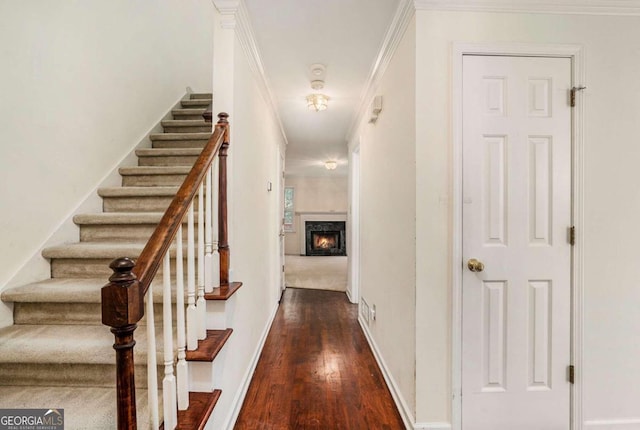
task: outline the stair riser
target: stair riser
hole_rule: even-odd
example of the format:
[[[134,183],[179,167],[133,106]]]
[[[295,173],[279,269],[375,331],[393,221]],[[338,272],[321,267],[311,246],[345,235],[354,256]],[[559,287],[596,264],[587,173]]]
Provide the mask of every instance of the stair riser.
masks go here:
[[[205,99],[210,103],[212,99],[212,93],[191,93],[190,95],[190,99],[193,100]]]
[[[132,197],[103,197],[103,208],[104,212],[164,212],[167,208],[173,199],[174,198],[169,196],[151,197]],[[198,207],[197,198],[194,204],[194,208],[197,212]]]
[[[207,132],[211,133],[212,131],[211,126],[164,126],[164,133],[188,133]]]
[[[211,104],[211,100],[201,99],[195,99],[193,100],[186,100],[181,102],[181,106],[184,108],[190,108],[194,109],[199,108],[205,108],[205,109]]]
[[[108,267],[114,258],[102,258],[98,259],[90,258],[85,259],[73,258],[55,258],[51,260],[51,277],[56,278],[77,278],[104,277],[106,285],[108,277],[113,274],[112,270]],[[162,282],[162,278],[158,278],[163,274],[162,264],[157,273],[155,282]],[[172,257],[171,262],[171,273],[175,275],[175,261]],[[184,253],[184,270],[186,273],[186,250]],[[128,256],[135,260],[138,256]]]
[[[147,242],[156,228],[158,224],[126,224],[124,225],[84,225],[80,227],[80,242]],[[183,241],[186,242],[187,238],[186,223],[183,227]],[[198,237],[197,222],[194,233],[196,241]]]
[[[203,118],[202,114],[183,113],[177,112],[173,112],[173,118],[176,120],[202,120]]]
[[[198,157],[196,156],[138,156],[138,165],[141,166],[193,166]]]
[[[184,181],[187,175],[128,175],[122,177],[122,186],[180,186]]]
[[[56,363],[0,363],[0,386],[16,385],[21,386],[65,386],[116,387],[116,364]],[[135,374],[136,388],[147,388],[147,365],[135,365]],[[162,387],[161,375],[163,375],[163,368],[158,365],[158,373],[159,387]]]
[[[152,147],[158,149],[174,149],[197,148],[204,148],[208,142],[208,140],[156,140],[152,142]]]
[[[101,303],[14,303],[14,324],[25,324],[32,325],[36,324],[53,325],[101,325]],[[163,314],[163,307],[161,303],[156,303],[154,306],[154,323],[159,326],[162,322]],[[172,308],[172,315],[175,328],[176,309],[175,304]],[[139,326],[146,325],[147,318],[145,316],[138,324]]]

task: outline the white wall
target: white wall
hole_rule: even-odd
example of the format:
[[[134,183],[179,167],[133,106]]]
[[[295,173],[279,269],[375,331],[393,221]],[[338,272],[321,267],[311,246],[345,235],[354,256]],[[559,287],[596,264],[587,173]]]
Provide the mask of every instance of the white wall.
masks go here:
[[[0,290],[38,250],[115,166],[146,134],[185,93],[188,86],[199,92],[211,92],[213,35],[213,6],[209,0],[170,0],[149,6],[147,2],[120,0],[81,2],[34,1],[24,2],[0,1],[0,51],[3,66],[0,70],[0,127],[3,132],[0,148],[0,200],[2,207],[0,227],[4,237],[0,246]],[[62,239],[69,241],[76,239],[71,233]]]
[[[640,17],[631,17],[417,11],[416,147],[417,169],[416,186],[417,244],[417,288],[417,420],[424,422],[450,422],[450,385],[451,265],[452,227],[451,184],[452,178],[451,55],[453,42],[505,42],[582,44],[586,55],[586,91],[580,96],[585,98],[584,145],[584,226],[583,231],[584,261],[584,367],[578,370],[584,379],[584,419],[589,429],[640,429],[640,367],[637,359],[640,355],[640,320],[637,309],[640,298],[636,252],[640,236],[638,221],[640,214],[638,125],[640,121],[640,51],[637,43],[640,38]]]
[[[227,26],[220,28],[220,22],[231,18],[217,15],[216,32],[214,111],[228,111],[231,130],[229,157],[229,228],[230,260],[232,281],[242,281],[243,285],[228,306],[228,325],[234,332],[214,365],[220,369],[216,387],[222,389],[222,395],[206,428],[213,429],[233,428],[233,422],[241,404],[243,392],[252,375],[250,371],[273,316],[280,296],[279,271],[279,254],[273,251],[278,248],[279,238],[280,201],[276,184],[280,174],[278,160],[284,148],[284,140],[270,105],[265,98],[259,79],[238,34],[244,30],[237,25],[237,31]],[[268,181],[274,184],[271,192],[267,190]]]
[[[346,176],[317,177],[286,176],[285,181],[285,187],[294,187],[294,209],[296,213],[301,212],[342,212],[346,213],[348,208],[348,189]],[[300,217],[297,213],[294,218],[294,232],[287,232],[285,235],[285,253],[299,255],[300,253],[300,234],[304,234],[304,226],[300,226]]]
[[[415,22],[411,21],[375,93],[383,96],[383,111],[375,124],[367,124],[367,117],[359,127],[361,171],[360,202],[360,247],[361,251],[360,296],[371,306],[376,305],[377,319],[370,322],[368,329],[387,366],[411,415],[415,407],[415,254],[415,183],[416,179],[415,146]]]

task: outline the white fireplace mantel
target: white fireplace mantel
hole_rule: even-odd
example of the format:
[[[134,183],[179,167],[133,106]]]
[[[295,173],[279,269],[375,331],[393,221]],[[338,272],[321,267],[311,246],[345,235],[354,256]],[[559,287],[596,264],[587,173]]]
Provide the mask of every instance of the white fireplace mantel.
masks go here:
[[[306,236],[305,231],[306,221],[325,221],[329,222],[334,221],[347,221],[347,212],[296,212],[300,219],[299,230],[302,234],[299,234],[300,240],[300,255],[306,255]]]

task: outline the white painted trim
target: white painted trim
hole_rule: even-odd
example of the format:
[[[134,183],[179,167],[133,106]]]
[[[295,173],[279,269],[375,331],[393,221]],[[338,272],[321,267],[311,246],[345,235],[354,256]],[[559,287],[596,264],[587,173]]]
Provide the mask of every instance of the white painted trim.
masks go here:
[[[240,383],[240,388],[237,392],[231,404],[231,412],[227,417],[222,427],[223,429],[232,430],[238,417],[245,398],[256,367],[264,346],[269,332],[279,307],[279,303],[276,303],[273,308],[261,336],[257,346],[253,354],[248,367]]]
[[[412,0],[400,0],[399,4],[372,66],[360,98],[361,102],[358,110],[349,128],[347,135],[347,142],[351,142],[353,139],[363,118],[369,113],[369,106],[374,96],[379,83],[395,52],[414,14],[415,10],[414,5]]]
[[[349,240],[347,241],[348,249],[348,287],[346,291],[351,303],[358,303],[360,295],[361,256],[360,235],[360,226],[361,222],[360,209],[361,170],[360,153],[360,139],[358,138],[356,144],[349,147],[349,198],[348,221]]]
[[[404,398],[383,357],[368,327],[361,314],[359,313],[358,321],[376,360],[395,403],[399,411],[403,421],[407,429],[414,429],[413,425],[415,419],[408,404]]]
[[[584,47],[577,45],[515,44],[493,43],[474,44],[468,43],[454,43],[452,47],[452,67],[453,73],[452,90],[453,186],[453,206],[452,283],[452,413],[452,430],[461,430],[461,382],[462,360],[461,352],[462,340],[462,192],[462,61],[463,55],[475,54],[480,55],[509,55],[551,57],[563,57],[572,59],[573,86],[585,85]],[[576,367],[575,383],[572,388],[571,410],[572,430],[582,430],[582,395],[583,379],[582,375],[583,339],[583,252],[584,248],[583,221],[584,163],[583,159],[584,133],[583,121],[584,115],[584,98],[578,95],[576,106],[572,111],[573,169],[572,176],[573,214],[573,223],[576,228],[576,244],[573,248],[573,268],[572,343],[571,348],[572,362]]]
[[[640,16],[640,0],[593,0],[585,1],[557,0],[551,2],[500,0],[415,0],[415,9],[420,10],[432,10],[478,12],[534,13],[549,14],[609,15],[618,16]]]
[[[590,430],[636,430],[640,429],[640,418],[631,418],[627,419],[617,419],[595,420],[584,421],[584,427]]]
[[[257,78],[257,82],[264,99],[271,108],[272,114],[286,145],[288,144],[286,135],[269,81],[266,75],[261,55],[256,40],[248,11],[244,0],[213,0],[214,5],[223,17],[221,24],[224,29],[233,29],[247,58],[251,70]]]
[[[451,425],[450,423],[442,422],[427,422],[425,423],[415,423],[413,427],[414,430],[449,430],[451,429]]]

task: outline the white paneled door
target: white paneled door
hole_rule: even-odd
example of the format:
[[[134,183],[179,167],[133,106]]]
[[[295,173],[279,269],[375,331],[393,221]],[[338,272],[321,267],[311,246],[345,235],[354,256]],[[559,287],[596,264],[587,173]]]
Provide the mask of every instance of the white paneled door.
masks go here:
[[[571,225],[571,109],[569,105],[571,82],[571,61],[567,58],[555,58],[464,55],[463,60],[463,278],[462,303],[462,429],[467,430],[568,430],[570,426],[570,386],[568,372],[571,356],[571,247],[568,240],[568,229]]]

